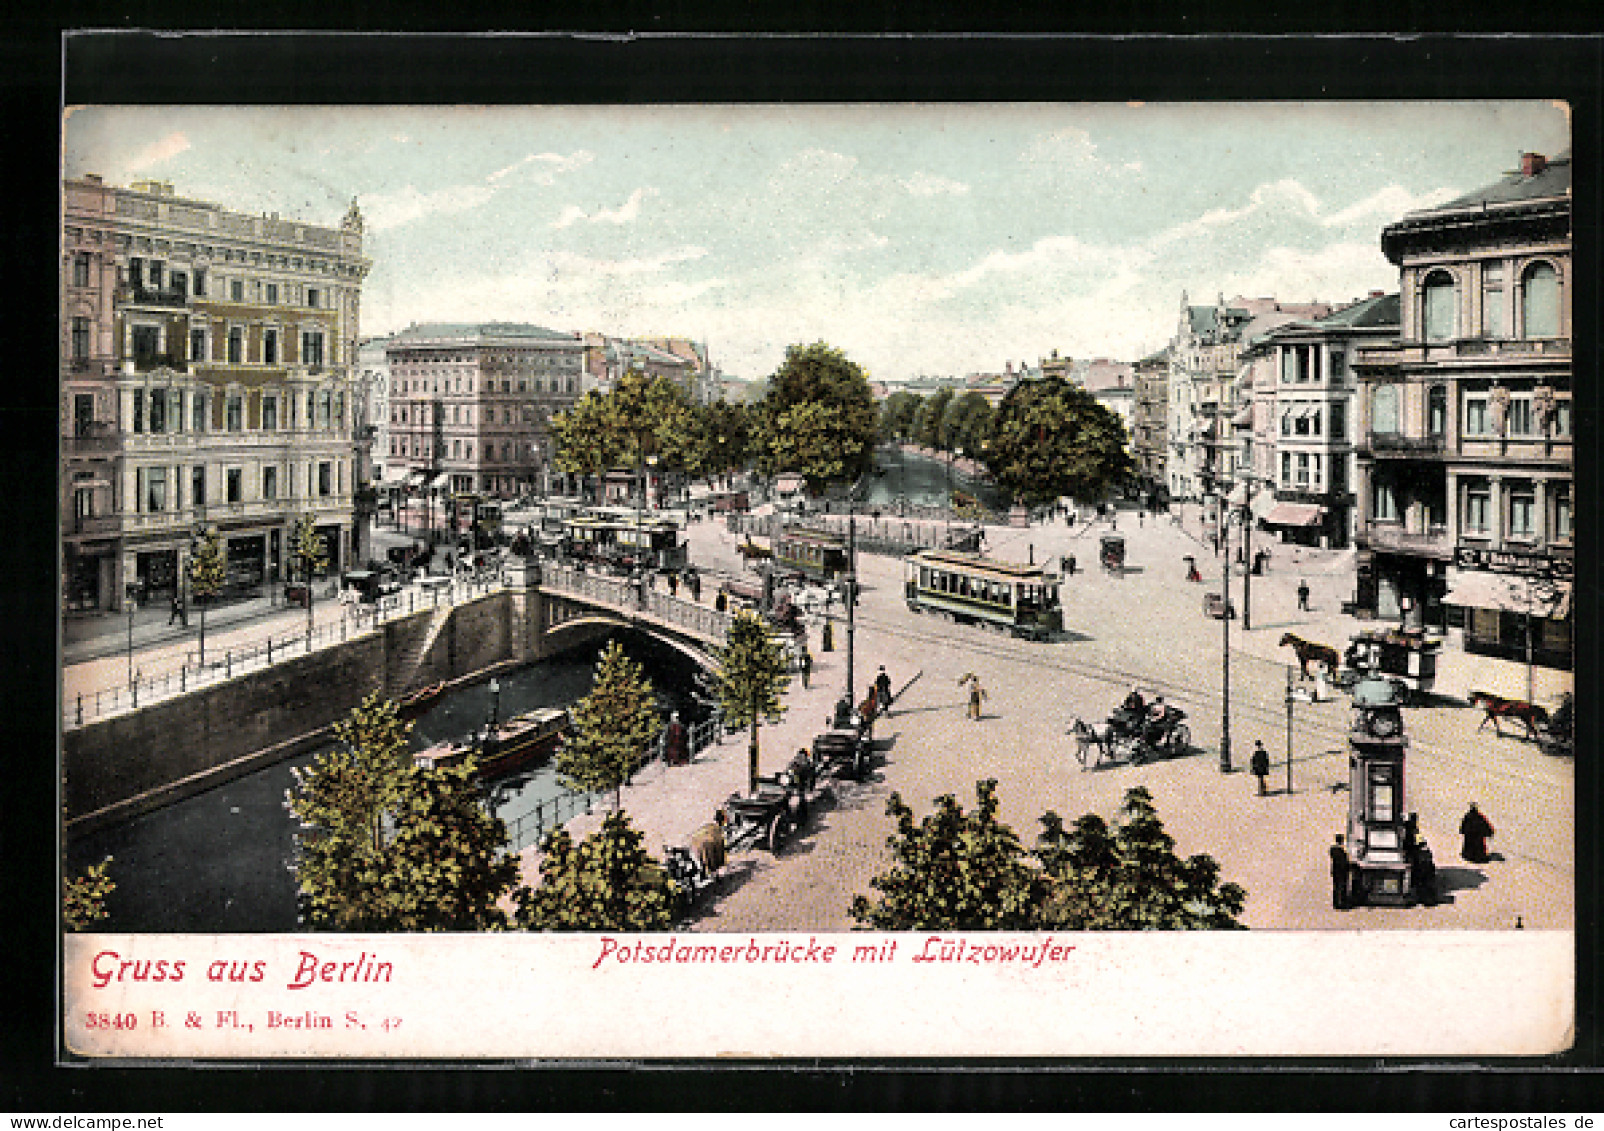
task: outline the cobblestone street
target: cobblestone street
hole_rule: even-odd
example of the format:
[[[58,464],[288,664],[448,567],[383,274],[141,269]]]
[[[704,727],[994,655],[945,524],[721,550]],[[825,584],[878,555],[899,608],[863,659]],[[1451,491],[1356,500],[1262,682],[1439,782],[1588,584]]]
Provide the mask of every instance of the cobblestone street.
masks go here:
[[[901,602],[901,562],[889,557],[860,556],[865,589],[857,623],[855,689],[859,696],[882,662],[897,688],[919,675],[876,730],[884,762],[868,781],[836,783],[835,795],[775,857],[759,850],[738,853],[694,927],[710,931],[849,929],[849,901],[888,865],[886,799],[895,789],[921,814],[944,792],[972,805],[976,780],[998,778],[1002,818],[1029,844],[1046,809],[1071,820],[1089,810],[1112,818],[1127,788],[1145,784],[1181,854],[1209,853],[1249,894],[1243,921],[1256,928],[1509,928],[1569,928],[1574,921],[1572,763],[1543,755],[1534,744],[1477,730],[1482,712],[1451,705],[1409,709],[1408,803],[1435,852],[1446,897],[1436,908],[1331,910],[1324,848],[1345,825],[1347,776],[1345,699],[1294,706],[1293,793],[1286,795],[1284,682],[1292,651],[1276,647],[1285,629],[1338,645],[1363,624],[1339,612],[1352,578],[1342,553],[1275,545],[1269,574],[1253,579],[1253,630],[1231,623],[1233,773],[1220,773],[1221,623],[1202,613],[1202,593],[1219,586],[1217,559],[1199,544],[1194,510],[1182,524],[1119,513],[1129,569],[1122,577],[1085,569],[1107,524],[988,529],[988,554],[1014,561],[1075,553],[1082,570],[1065,583],[1066,641],[1042,646],[912,613]],[[691,767],[650,766],[624,794],[624,805],[654,851],[684,838],[746,781],[746,736],[736,735],[704,752]],[[1195,751],[1173,761],[1083,771],[1065,729],[1076,716],[1100,722],[1134,682],[1159,691],[1187,712]],[[809,632],[817,662],[808,691],[793,681],[784,722],[762,729],[763,772],[772,772],[815,734],[845,683],[845,633],[837,625],[837,652],[819,653],[817,629]],[[1439,670],[1438,691],[1458,699],[1472,689],[1524,688],[1522,666],[1463,654],[1449,646]],[[1473,867],[1458,859],[1457,821],[1474,799],[1498,827],[1492,863]],[[710,523],[691,526],[694,560],[738,572],[734,537]],[[1272,752],[1271,796],[1259,798],[1244,766],[1255,738]],[[965,720],[959,676],[977,673],[988,694],[982,721]],[[1569,675],[1538,668],[1538,700],[1553,702]],[[1182,556],[1196,554],[1206,582],[1186,584]],[[1311,612],[1297,613],[1295,590],[1301,577],[1311,585]],[[600,824],[599,812],[569,826],[579,836]]]

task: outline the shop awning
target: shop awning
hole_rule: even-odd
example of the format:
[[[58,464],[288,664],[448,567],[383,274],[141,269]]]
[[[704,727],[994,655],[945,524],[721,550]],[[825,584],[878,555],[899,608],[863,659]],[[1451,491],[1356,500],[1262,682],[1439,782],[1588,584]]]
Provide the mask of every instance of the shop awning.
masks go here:
[[[803,477],[795,475],[782,475],[776,479],[776,490],[781,493],[789,494],[801,490],[804,484]]]
[[[437,489],[443,488],[449,484],[450,478],[450,473],[439,473],[430,483],[430,488]]]
[[[379,486],[390,487],[397,486],[405,482],[413,473],[402,466],[401,468],[387,468],[380,482]]]
[[[1315,504],[1306,504],[1279,502],[1274,505],[1262,519],[1268,525],[1290,526],[1299,527],[1317,525],[1321,520],[1325,508]]]
[[[1569,581],[1550,580],[1484,571],[1450,569],[1448,573],[1448,591],[1443,599],[1445,604],[1518,613],[1530,612],[1536,616],[1553,619],[1565,619],[1570,613],[1572,587]]]
[[[1253,406],[1250,404],[1240,410],[1232,419],[1233,426],[1241,427],[1250,426],[1253,422]]]
[[[1274,492],[1270,490],[1262,490],[1254,494],[1249,505],[1250,509],[1256,518],[1262,521],[1277,505]]]
[[[1249,485],[1244,482],[1236,485],[1229,494],[1227,501],[1230,507],[1241,507],[1247,505],[1248,499]]]

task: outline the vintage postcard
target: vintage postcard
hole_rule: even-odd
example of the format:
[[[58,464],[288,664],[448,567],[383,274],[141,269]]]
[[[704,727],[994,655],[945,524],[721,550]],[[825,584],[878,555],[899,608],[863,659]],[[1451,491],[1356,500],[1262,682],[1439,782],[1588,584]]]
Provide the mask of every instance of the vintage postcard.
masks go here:
[[[381,106],[67,105],[63,118],[60,342],[62,1057],[106,1064],[142,1060],[1540,1056],[1569,1049],[1576,1026],[1571,118],[1564,103],[1459,102]]]

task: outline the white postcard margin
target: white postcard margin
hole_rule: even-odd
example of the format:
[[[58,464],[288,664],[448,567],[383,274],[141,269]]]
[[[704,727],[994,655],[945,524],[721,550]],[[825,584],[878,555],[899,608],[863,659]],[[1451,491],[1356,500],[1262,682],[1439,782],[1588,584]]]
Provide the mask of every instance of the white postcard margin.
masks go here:
[[[69,1057],[150,1059],[394,1058],[532,1060],[737,1058],[1535,1056],[1562,1052],[1573,1040],[1575,942],[1571,931],[1167,932],[1086,934],[932,933],[569,935],[68,935],[64,947],[64,1046]]]

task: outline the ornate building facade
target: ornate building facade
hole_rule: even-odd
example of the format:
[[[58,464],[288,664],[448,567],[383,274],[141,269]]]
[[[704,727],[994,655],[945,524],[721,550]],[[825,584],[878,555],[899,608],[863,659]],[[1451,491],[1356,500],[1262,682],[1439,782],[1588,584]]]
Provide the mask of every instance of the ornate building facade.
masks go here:
[[[217,529],[227,556],[229,589],[254,592],[286,576],[289,534],[302,514],[313,514],[332,571],[352,557],[352,499],[356,487],[351,390],[362,284],[371,264],[362,256],[363,221],[354,203],[338,227],[322,227],[178,197],[169,183],[144,181],[122,189],[90,176],[63,183],[61,423],[64,602],[70,610],[112,610],[126,600],[180,595],[192,542],[204,530]]]
[[[1466,649],[1520,659],[1529,644],[1538,663],[1570,666],[1570,589],[1574,570],[1571,368],[1572,249],[1570,160],[1525,154],[1520,168],[1494,184],[1437,208],[1410,214],[1383,230],[1381,248],[1400,269],[1402,327],[1396,344],[1359,351],[1354,363],[1360,382],[1360,559],[1355,604],[1362,609],[1411,624],[1463,629]]]

